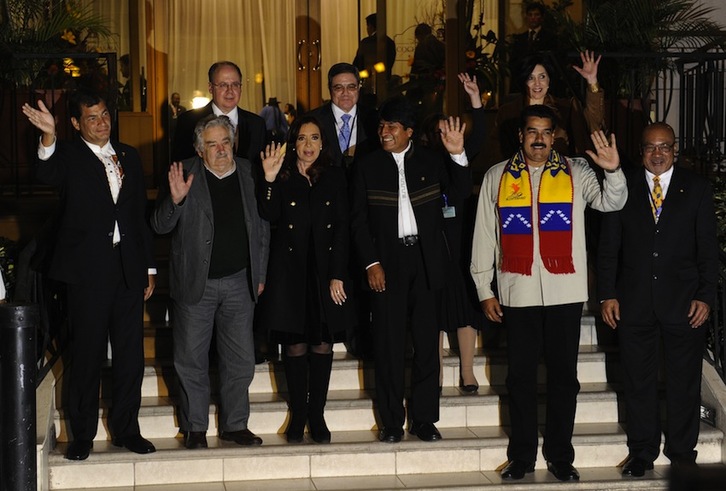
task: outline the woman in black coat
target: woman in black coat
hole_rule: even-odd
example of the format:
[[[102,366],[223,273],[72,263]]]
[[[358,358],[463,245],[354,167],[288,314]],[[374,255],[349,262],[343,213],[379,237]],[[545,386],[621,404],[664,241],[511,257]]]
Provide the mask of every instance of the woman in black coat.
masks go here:
[[[330,443],[330,434],[323,416],[332,365],[332,344],[343,339],[350,318],[346,295],[349,246],[349,214],[346,179],[343,168],[331,166],[320,124],[315,118],[307,116],[295,121],[289,132],[286,154],[279,145],[269,145],[262,154],[264,177],[258,184],[258,200],[260,215],[273,225],[267,280],[261,308],[263,325],[270,330],[272,338],[284,346],[283,356],[288,388],[291,417],[286,433],[289,442],[302,443],[306,421],[313,441],[320,443]]]

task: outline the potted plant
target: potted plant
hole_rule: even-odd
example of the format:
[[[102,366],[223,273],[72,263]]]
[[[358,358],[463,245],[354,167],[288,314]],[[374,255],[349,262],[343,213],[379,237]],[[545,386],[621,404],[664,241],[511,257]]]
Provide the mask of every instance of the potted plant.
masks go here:
[[[568,7],[572,5],[572,0],[557,0],[553,6],[553,15],[561,34],[561,39],[567,40],[569,48],[579,51],[589,49],[605,55],[599,72],[605,89],[614,97],[647,100],[654,80],[659,72],[673,68],[665,54],[670,52],[696,49],[723,39],[721,26],[709,19],[714,8],[703,6],[696,0],[584,0],[584,17],[582,22],[575,22],[569,15]]]

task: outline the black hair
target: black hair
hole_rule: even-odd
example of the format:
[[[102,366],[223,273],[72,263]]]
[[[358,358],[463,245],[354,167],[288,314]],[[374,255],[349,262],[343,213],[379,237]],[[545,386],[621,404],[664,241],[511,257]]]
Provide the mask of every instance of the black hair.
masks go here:
[[[524,57],[520,64],[520,68],[516,79],[517,85],[521,90],[523,94],[527,94],[527,81],[537,65],[542,65],[550,78],[550,85],[552,85],[553,77],[555,72],[553,64],[549,60],[548,58],[540,54],[534,54]]]
[[[415,108],[407,97],[400,95],[387,99],[381,106],[379,112],[379,118],[381,121],[401,123],[404,128],[415,128],[416,114]]]
[[[546,16],[546,10],[545,6],[541,3],[537,2],[532,2],[527,5],[525,9],[525,13],[528,13],[534,10],[538,10],[542,16]]]
[[[533,104],[525,107],[522,111],[520,121],[520,130],[524,133],[530,117],[536,117],[550,120],[552,124],[552,130],[557,129],[558,119],[556,112],[550,107],[543,104]]]
[[[317,126],[319,130],[321,139],[321,151],[317,159],[307,170],[307,174],[313,184],[317,183],[324,172],[331,164],[331,160],[328,145],[322,125],[316,117],[310,115],[306,115],[302,117],[295,119],[291,126],[287,136],[287,148],[279,174],[281,180],[287,180],[292,172],[298,172],[296,164],[297,160],[297,155],[295,147],[298,136],[303,125],[308,124],[313,124]]]
[[[369,14],[366,18],[366,24],[371,26],[375,28],[377,27],[377,14],[375,13],[371,13],[373,14]]]
[[[105,101],[99,94],[85,90],[77,90],[70,95],[69,102],[69,112],[71,117],[80,120],[82,113],[82,107],[91,107],[96,105]]]
[[[220,61],[211,65],[208,71],[208,79],[209,83],[214,83],[214,78],[213,80],[214,75],[218,69],[227,66],[232,67],[238,74],[241,82],[242,78],[242,74],[241,70],[238,65],[233,62],[229,61]]]
[[[332,90],[332,81],[335,76],[345,73],[349,73],[354,75],[358,84],[361,80],[359,70],[353,65],[349,63],[341,62],[335,64],[329,69],[328,74],[328,88]]]

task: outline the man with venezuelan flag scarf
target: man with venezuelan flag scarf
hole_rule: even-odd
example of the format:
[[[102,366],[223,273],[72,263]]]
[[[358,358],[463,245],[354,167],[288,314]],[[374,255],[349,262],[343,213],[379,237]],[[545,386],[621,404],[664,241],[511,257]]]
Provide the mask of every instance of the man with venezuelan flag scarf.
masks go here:
[[[587,298],[587,276],[584,213],[586,204],[599,211],[617,211],[623,207],[627,199],[626,181],[621,168],[614,135],[609,142],[601,130],[591,135],[597,153],[587,151],[593,161],[606,172],[602,187],[595,173],[584,158],[567,158],[552,149],[557,118],[552,109],[544,105],[530,105],[522,111],[519,134],[521,148],[513,157],[494,166],[485,175],[479,197],[472,250],[471,272],[483,310],[490,321],[505,324],[507,333],[509,410],[511,429],[507,453],[508,465],[500,472],[503,479],[520,479],[534,470],[538,447],[537,404],[537,366],[543,354],[547,371],[546,425],[543,452],[549,470],[561,481],[579,480],[579,474],[573,465],[575,454],[571,443],[578,391],[577,363],[582,307]],[[497,297],[492,289],[495,271],[498,291]]]

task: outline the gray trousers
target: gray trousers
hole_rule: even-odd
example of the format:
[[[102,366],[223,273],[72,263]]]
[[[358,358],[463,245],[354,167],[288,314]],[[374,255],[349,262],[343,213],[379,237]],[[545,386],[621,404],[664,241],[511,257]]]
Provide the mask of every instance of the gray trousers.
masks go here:
[[[220,389],[218,415],[218,430],[228,432],[246,429],[249,416],[249,398],[248,389],[254,375],[255,367],[253,336],[253,318],[254,306],[247,277],[247,269],[220,279],[208,279],[202,299],[196,305],[175,301],[173,325],[174,347],[174,364],[181,388],[181,402],[179,418],[180,431],[207,431],[209,423],[210,398],[209,351],[212,338],[216,328],[216,342]]]

